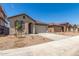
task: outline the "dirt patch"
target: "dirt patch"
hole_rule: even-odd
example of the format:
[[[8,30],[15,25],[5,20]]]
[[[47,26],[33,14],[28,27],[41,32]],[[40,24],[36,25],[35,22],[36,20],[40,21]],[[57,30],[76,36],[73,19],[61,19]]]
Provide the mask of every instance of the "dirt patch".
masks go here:
[[[28,46],[39,44],[51,41],[51,40],[48,39],[41,36],[35,35],[26,35],[26,36],[22,38],[18,38],[12,35],[11,35],[4,37],[0,37],[0,50],[2,50],[14,48],[18,48]]]

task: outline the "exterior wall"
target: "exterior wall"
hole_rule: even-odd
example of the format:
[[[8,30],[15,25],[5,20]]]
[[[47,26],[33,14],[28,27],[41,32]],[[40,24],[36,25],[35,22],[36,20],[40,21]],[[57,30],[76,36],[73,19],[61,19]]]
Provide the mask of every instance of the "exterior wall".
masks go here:
[[[73,32],[73,28],[71,28],[71,32]]]
[[[77,28],[76,27],[75,31],[73,27],[62,26],[64,27],[58,26],[50,26],[52,27],[48,27],[48,31],[51,32],[79,32],[79,29]],[[62,30],[62,28],[63,28],[63,29]]]
[[[50,26],[52,27],[48,27],[48,32],[62,32],[62,27],[60,26]]]
[[[25,23],[25,29],[24,30],[25,34],[26,34],[30,33],[27,31],[29,31],[28,27],[28,23]]]
[[[79,28],[77,28],[77,32],[79,32]]]
[[[58,26],[55,26],[54,29],[55,32],[62,32],[62,27]]]
[[[5,18],[4,13],[1,11],[3,11],[0,5],[1,10],[0,11],[0,25],[5,26],[5,21],[4,23]]]
[[[72,32],[70,31],[74,28],[64,26],[64,30],[66,31],[63,32]]]
[[[4,21],[0,19],[0,24],[1,26],[5,26],[5,22]]]
[[[35,33],[46,33],[48,30],[48,26],[46,25],[35,25]]]
[[[5,15],[4,17],[3,12],[0,11],[0,17],[4,19],[5,19]]]
[[[4,26],[1,26],[0,24],[0,35],[8,35],[9,33],[9,28],[8,28]]]
[[[51,32],[49,33],[54,32],[54,27],[49,27],[48,30],[48,32]]]
[[[78,32],[78,28],[76,28],[76,32]]]
[[[15,34],[15,32],[16,32],[14,28],[10,28],[9,33],[10,34]]]
[[[74,31],[73,29],[74,32],[78,32],[78,28],[77,27]]]
[[[12,19],[9,19],[9,23],[10,27],[9,26],[10,30],[9,31],[11,32],[8,34],[15,34],[16,31],[15,30],[14,21],[12,21],[16,18]]]
[[[6,20],[6,16],[4,12],[4,11],[0,5],[0,35],[8,35],[9,33],[9,28],[5,26],[5,22],[7,24]]]
[[[65,33],[67,29],[66,26],[62,26],[64,27],[64,31]]]
[[[31,28],[32,34],[35,34],[35,28],[33,23]]]

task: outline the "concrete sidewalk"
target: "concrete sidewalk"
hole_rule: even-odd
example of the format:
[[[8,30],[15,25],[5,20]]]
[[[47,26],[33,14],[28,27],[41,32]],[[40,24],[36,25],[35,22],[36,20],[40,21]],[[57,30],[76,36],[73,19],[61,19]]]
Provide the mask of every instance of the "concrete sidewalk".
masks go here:
[[[73,36],[70,36],[60,35],[53,33],[38,33],[40,34],[36,34],[38,35],[52,40],[59,40],[71,37]]]

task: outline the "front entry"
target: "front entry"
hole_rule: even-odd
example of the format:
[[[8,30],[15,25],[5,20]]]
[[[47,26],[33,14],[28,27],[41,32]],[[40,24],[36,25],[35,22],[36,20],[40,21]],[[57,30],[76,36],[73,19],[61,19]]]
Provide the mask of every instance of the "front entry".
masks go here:
[[[28,28],[29,32],[29,34],[32,34],[33,32],[33,24],[31,23],[30,22],[28,27],[30,28]]]
[[[64,27],[62,27],[62,32],[64,32]]]

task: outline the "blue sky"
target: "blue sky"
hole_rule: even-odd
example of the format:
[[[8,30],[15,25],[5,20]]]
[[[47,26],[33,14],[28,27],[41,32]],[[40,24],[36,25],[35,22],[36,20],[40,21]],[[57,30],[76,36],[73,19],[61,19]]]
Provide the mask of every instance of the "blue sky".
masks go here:
[[[11,16],[23,13],[25,13],[33,18],[33,19],[43,21],[41,22],[52,23],[56,23],[69,22],[73,24],[76,24],[74,23],[79,24],[79,4],[75,3],[74,5],[74,3],[70,4],[64,3],[63,4],[61,3],[57,4],[59,3],[48,3],[50,4],[46,3],[24,3],[26,4],[22,3],[18,3],[20,4],[16,3],[17,4],[12,3],[11,4],[9,3],[10,4],[6,3],[5,4],[1,4],[3,7],[7,15],[7,16]]]

